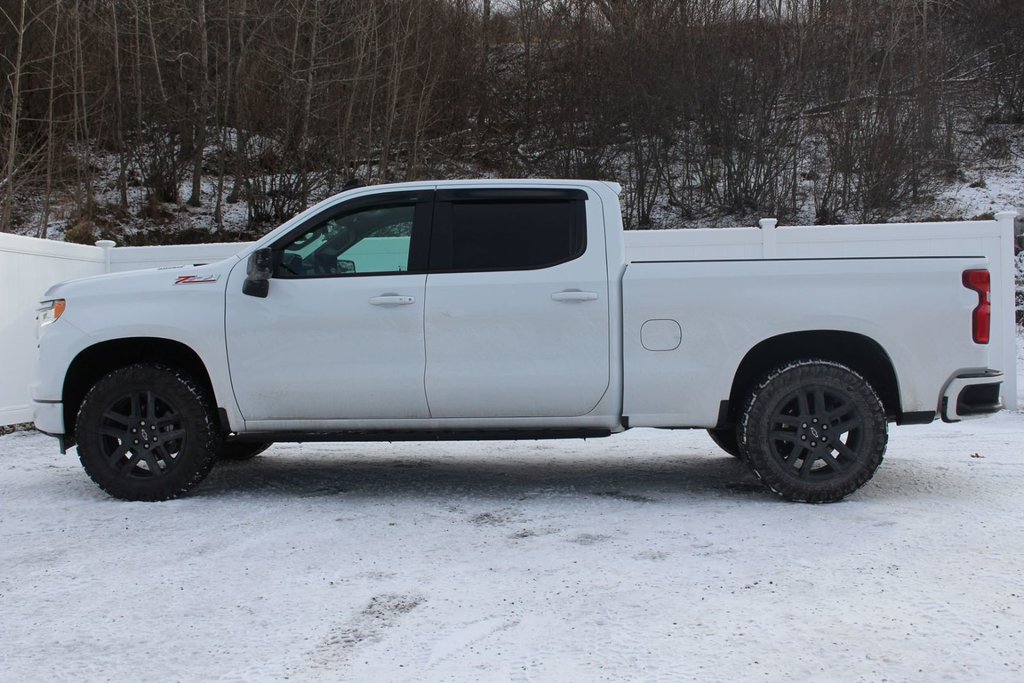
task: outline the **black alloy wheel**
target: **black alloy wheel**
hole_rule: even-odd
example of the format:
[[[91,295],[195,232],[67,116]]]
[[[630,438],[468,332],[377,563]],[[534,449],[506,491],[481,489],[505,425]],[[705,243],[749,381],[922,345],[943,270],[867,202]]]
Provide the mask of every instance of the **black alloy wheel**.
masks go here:
[[[79,457],[88,474],[102,488],[115,497],[130,500],[165,500],[187,492],[204,478],[214,463],[220,440],[206,394],[192,378],[172,368],[148,364],[138,364],[112,371],[98,382],[86,396],[79,412],[77,434]]]
[[[101,450],[110,467],[124,477],[142,479],[166,476],[182,461],[179,457],[187,444],[187,434],[183,427],[182,416],[172,404],[152,390],[136,390],[114,401],[102,415],[99,431]]]
[[[749,464],[762,481],[785,499],[806,502],[832,502],[840,500],[867,482],[881,463],[887,440],[887,423],[881,402],[871,386],[850,368],[827,361],[806,360],[790,364],[769,375],[751,395],[740,431]]]

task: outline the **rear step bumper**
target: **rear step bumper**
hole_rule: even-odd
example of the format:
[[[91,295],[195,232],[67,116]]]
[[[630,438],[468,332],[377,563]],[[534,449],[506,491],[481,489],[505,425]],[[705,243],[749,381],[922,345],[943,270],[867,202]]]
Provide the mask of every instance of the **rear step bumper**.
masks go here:
[[[944,422],[957,422],[962,420],[987,416],[1001,410],[1004,406],[1000,399],[1003,372],[989,369],[981,372],[973,372],[956,375],[948,383],[941,399],[941,415]]]

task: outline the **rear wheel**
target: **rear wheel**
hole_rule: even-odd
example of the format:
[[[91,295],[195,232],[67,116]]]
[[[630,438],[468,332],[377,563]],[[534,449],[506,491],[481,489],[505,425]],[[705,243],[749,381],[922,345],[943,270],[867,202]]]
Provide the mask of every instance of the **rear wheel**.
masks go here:
[[[735,428],[715,428],[706,430],[710,437],[722,450],[736,458],[743,460],[744,458],[740,450],[736,430]]]
[[[156,364],[137,364],[112,371],[96,383],[84,399],[77,418],[77,436],[80,461],[88,474],[101,488],[113,496],[126,500],[149,501],[165,500],[184,494],[204,479],[215,462],[221,439],[208,396],[194,379],[174,369]]]
[[[825,360],[802,360],[787,365],[768,375],[752,393],[746,405],[739,432],[742,448],[748,463],[760,479],[774,492],[789,500],[805,502],[835,502],[854,492],[870,479],[882,461],[887,441],[887,422],[880,399],[867,381],[848,367]]]

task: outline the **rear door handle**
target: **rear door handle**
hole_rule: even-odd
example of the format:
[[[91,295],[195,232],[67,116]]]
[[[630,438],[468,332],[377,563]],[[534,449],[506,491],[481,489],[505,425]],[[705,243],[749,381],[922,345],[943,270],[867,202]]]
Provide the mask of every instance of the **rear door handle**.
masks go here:
[[[390,306],[409,305],[415,303],[415,298],[412,296],[388,294],[377,296],[369,298],[369,302],[371,305],[382,306]]]
[[[551,300],[563,302],[574,302],[593,301],[598,299],[598,294],[594,292],[575,290],[566,290],[551,294]]]

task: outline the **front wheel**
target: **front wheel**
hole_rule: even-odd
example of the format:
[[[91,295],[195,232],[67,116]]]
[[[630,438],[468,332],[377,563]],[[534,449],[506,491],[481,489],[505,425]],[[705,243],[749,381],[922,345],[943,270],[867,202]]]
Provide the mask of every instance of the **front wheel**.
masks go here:
[[[190,377],[172,368],[154,364],[136,364],[112,371],[97,382],[84,399],[77,418],[77,434],[79,458],[88,475],[105,491],[117,498],[139,501],[156,501],[174,498],[190,490],[205,478],[214,464],[220,445],[220,436],[207,393]]]
[[[870,479],[882,461],[887,441],[887,420],[880,400],[869,383],[852,369],[834,362],[822,360],[801,360],[789,364],[768,375],[751,394],[745,408],[739,432],[742,450],[755,473],[772,491],[789,500],[804,502],[836,502],[854,492]]]

